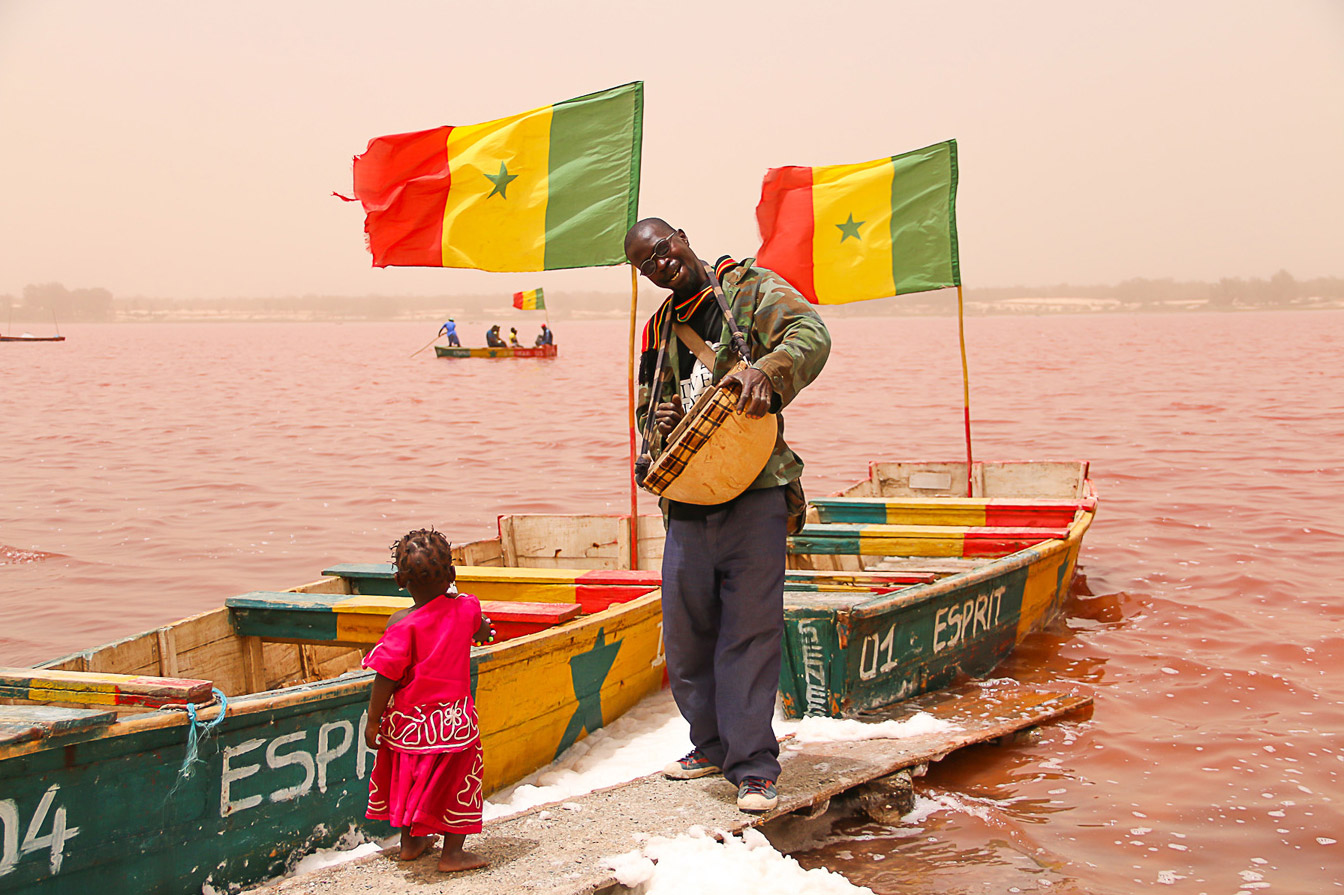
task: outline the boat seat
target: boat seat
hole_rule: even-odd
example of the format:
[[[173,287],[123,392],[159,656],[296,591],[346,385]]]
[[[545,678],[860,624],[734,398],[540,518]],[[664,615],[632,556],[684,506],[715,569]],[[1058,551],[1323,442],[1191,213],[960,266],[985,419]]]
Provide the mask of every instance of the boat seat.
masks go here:
[[[661,572],[650,570],[576,570],[457,566],[459,589],[488,600],[528,600],[540,602],[577,603],[585,613],[600,611],[617,602],[623,602],[648,593],[661,585]],[[786,574],[787,587],[797,591],[886,591],[901,586],[936,581],[936,574],[913,572],[833,572],[789,569]],[[391,563],[345,563],[327,567],[321,574],[345,579],[354,594],[409,597],[395,584]]]
[[[42,705],[0,705],[0,746],[35,740],[102,727],[115,722],[118,716],[114,710],[98,710]]]
[[[35,702],[60,702],[92,705],[137,706],[155,708],[170,704],[207,703],[212,700],[213,682],[201,680],[33,668],[0,667],[0,697],[28,700]]]
[[[1068,536],[1068,527],[980,527],[976,526],[813,523],[804,526],[800,533],[787,539],[789,552],[795,554],[841,554],[865,556],[944,557],[1001,557],[1052,539],[1062,539]]]
[[[380,639],[391,614],[412,605],[409,597],[281,592],[253,592],[225,600],[232,626],[240,636],[254,636],[273,641],[370,647]],[[494,623],[497,641],[515,638],[554,626],[578,617],[582,607],[573,603],[510,601],[482,601],[482,609]]]
[[[599,612],[616,603],[623,603],[649,593],[660,585],[660,573],[650,570],[609,570],[521,568],[485,566],[456,566],[458,589],[484,600],[565,603],[577,604],[585,614]],[[323,569],[322,575],[346,579],[353,594],[410,597],[395,583],[392,565],[387,563],[342,563]]]
[[[977,527],[1066,527],[1072,524],[1078,511],[1095,509],[1096,498],[1065,499],[965,498],[879,498],[829,497],[810,501],[819,523],[936,525],[951,525]]]

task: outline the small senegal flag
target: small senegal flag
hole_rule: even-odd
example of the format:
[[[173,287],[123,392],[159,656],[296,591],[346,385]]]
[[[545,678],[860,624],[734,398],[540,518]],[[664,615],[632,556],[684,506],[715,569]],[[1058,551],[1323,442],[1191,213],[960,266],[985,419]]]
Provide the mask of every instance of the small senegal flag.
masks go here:
[[[354,190],[366,213],[365,231],[374,266],[418,266],[471,268],[495,271],[528,271],[624,264],[624,234],[635,223],[641,160],[643,83],[637,82],[492,121],[374,138],[354,161]]]
[[[527,310],[545,310],[545,304],[543,288],[535,289],[513,293],[513,308]]]
[[[956,144],[953,140],[899,155],[851,165],[771,168],[766,174],[756,212],[762,240],[756,263],[783,276],[813,303],[836,304],[938,289],[961,284],[954,203],[958,176]]]

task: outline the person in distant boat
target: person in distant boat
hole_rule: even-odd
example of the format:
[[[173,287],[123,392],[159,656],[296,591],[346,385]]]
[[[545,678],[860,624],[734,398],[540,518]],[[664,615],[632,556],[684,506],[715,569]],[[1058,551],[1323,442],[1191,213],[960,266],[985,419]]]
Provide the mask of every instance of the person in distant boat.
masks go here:
[[[514,348],[521,347],[519,342],[517,328],[510,328],[509,346]]]
[[[741,495],[724,503],[706,506],[662,500],[666,530],[662,571],[662,605],[667,668],[675,701],[690,726],[691,752],[663,769],[667,778],[690,779],[720,772],[737,787],[738,809],[756,814],[772,809],[778,802],[779,746],[771,727],[781,664],[786,535],[801,525],[804,502],[800,481],[803,462],[784,441],[782,418],[774,450],[762,471]],[[669,434],[701,391],[722,380],[740,393],[735,409],[754,419],[787,406],[821,371],[830,352],[830,335],[817,312],[796,289],[773,271],[723,256],[714,267],[734,320],[731,329],[716,298],[707,265],[693,252],[685,233],[654,217],[640,221],[625,235],[625,257],[653,284],[671,293],[645,325],[639,374],[638,427],[645,431],[651,397],[657,383],[649,450],[655,458]],[[682,323],[715,354],[710,370],[673,331]],[[742,329],[753,363],[738,373],[728,373],[737,355],[730,345],[731,332]]]
[[[554,344],[553,333],[544,322],[541,326],[541,331],[534,341],[537,347]]]
[[[430,529],[410,531],[391,547],[397,584],[409,592],[415,604],[392,615],[382,636],[362,664],[375,671],[364,737],[376,756],[371,772],[367,818],[386,821],[401,830],[400,859],[410,861],[421,856],[441,833],[445,838],[438,869],[447,872],[483,867],[488,861],[462,849],[467,835],[481,831],[483,756],[477,715],[471,693],[470,650],[473,642],[493,642],[495,632],[475,595],[457,593],[450,545],[442,534]]]
[[[449,346],[455,347],[460,346],[460,340],[457,334],[455,323],[453,319],[449,318],[443,325],[439,331],[439,335],[447,337]]]
[[[486,338],[487,347],[498,348],[506,347],[506,344],[500,333],[500,325],[494,325],[487,331]]]

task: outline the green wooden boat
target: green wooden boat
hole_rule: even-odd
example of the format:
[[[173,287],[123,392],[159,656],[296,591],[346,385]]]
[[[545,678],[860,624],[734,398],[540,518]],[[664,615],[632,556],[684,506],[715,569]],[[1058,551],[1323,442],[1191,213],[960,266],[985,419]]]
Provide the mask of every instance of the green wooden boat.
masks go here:
[[[358,669],[363,653],[405,598],[359,596],[345,578],[331,576],[283,593],[242,595],[218,609],[35,667],[0,669],[0,893],[152,893],[223,892],[279,875],[306,853],[338,842],[391,836],[388,825],[363,819],[372,757],[361,736],[372,674]],[[455,547],[456,560],[497,600],[515,600],[519,616],[548,616],[534,632],[473,650],[472,668],[487,764],[486,794],[548,763],[578,738],[608,723],[664,684],[656,573],[610,574],[585,578],[584,602],[557,613],[553,603],[580,603],[569,573],[527,568],[616,565],[614,546],[628,540],[628,521],[618,518],[522,517],[508,520],[508,535]],[[591,549],[594,539],[613,546],[605,553]],[[193,738],[197,760],[183,764]],[[528,544],[548,546],[543,555],[530,554]],[[657,519],[643,520],[650,541]],[[511,573],[538,573],[513,582]]]
[[[812,501],[803,531],[790,538],[791,565],[814,570],[925,573],[934,579],[879,593],[803,593],[786,588],[784,661],[780,679],[783,704],[788,716],[857,714],[991,672],[1025,636],[1057,617],[1074,575],[1082,540],[1095,515],[1096,497],[1085,462],[976,463],[969,478],[966,463],[874,462],[868,478],[834,496]],[[970,480],[973,496],[963,496]]]

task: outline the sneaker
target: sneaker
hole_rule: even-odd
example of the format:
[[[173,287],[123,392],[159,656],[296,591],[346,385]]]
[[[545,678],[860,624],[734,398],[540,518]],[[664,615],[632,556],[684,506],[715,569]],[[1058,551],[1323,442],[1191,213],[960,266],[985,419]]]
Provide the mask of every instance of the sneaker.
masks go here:
[[[739,786],[737,798],[737,805],[740,811],[751,813],[762,813],[775,808],[778,802],[778,795],[776,787],[773,781],[760,777],[745,777]]]
[[[721,768],[711,763],[706,756],[697,749],[693,750],[677,761],[667,764],[663,769],[663,773],[667,778],[684,780],[697,778],[714,774],[721,773]]]

